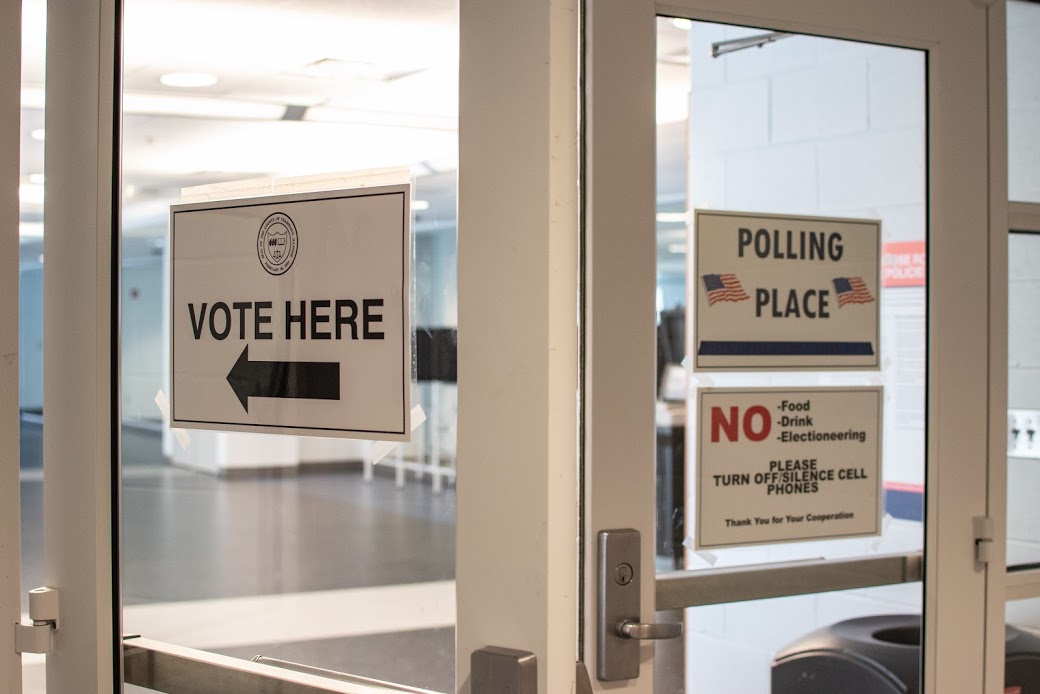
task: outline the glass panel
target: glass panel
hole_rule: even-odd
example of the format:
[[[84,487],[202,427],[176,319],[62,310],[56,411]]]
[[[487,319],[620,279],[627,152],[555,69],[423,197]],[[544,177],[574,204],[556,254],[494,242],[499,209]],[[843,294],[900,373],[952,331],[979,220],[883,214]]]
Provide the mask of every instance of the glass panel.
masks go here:
[[[662,17],[658,22],[657,106],[658,370],[658,469],[657,551],[659,571],[697,570],[786,561],[921,551],[923,544],[923,488],[925,473],[926,206],[925,55],[920,51]],[[691,297],[702,277],[694,276],[693,209],[880,221],[881,268],[877,278],[867,276],[870,302],[879,305],[880,368],[873,370],[777,370],[766,365],[741,371],[694,371],[691,367]],[[882,387],[880,533],[850,538],[824,530],[811,542],[771,542],[765,534],[746,546],[696,547],[697,494],[713,494],[711,483],[697,491],[699,441],[693,426],[699,389],[717,387],[792,389],[835,387]],[[829,596],[821,595],[688,610],[685,666],[673,675],[692,691],[768,692],[769,662],[785,642],[847,616],[920,611],[920,584]],[[793,517],[843,512],[842,491],[832,482],[793,488],[784,493]],[[761,461],[813,458],[820,447],[772,445],[768,438]],[[791,432],[816,434],[816,412],[805,417],[772,423]],[[778,494],[752,478],[746,497],[772,504]],[[785,335],[800,335],[810,311],[788,313]],[[755,311],[762,287],[743,287],[745,310]],[[817,469],[833,468],[837,478],[844,449]],[[747,624],[743,631],[725,625]]]
[[[24,0],[22,4],[22,79],[19,254],[19,356],[21,552],[22,613],[28,613],[28,589],[44,585],[43,558],[43,468],[42,443],[43,417],[43,261],[44,119],[43,102],[46,26],[46,3],[42,0]],[[27,694],[43,694],[45,690],[45,661],[42,655],[22,655],[23,671],[23,691]]]
[[[832,694],[839,691],[859,691],[883,694],[916,690],[919,681],[920,643],[921,583],[691,608],[685,609],[686,642],[671,644],[663,658],[660,648],[655,669],[655,691],[660,693],[693,692],[725,692],[735,694]],[[845,658],[833,654],[838,650],[862,655],[863,659]],[[658,614],[660,620],[680,613]],[[845,689],[851,682],[863,688]],[[893,679],[902,685],[894,688]]]
[[[1040,599],[1009,601],[1006,606],[1007,633],[1006,637],[1005,694],[1027,694],[1040,688]]]
[[[442,692],[454,689],[454,642],[456,223],[457,2],[437,0],[390,3],[265,2],[128,0],[125,4],[122,284],[123,588],[125,630],[151,639],[247,659],[261,655]],[[249,180],[336,174],[404,166],[414,182],[414,321],[418,371],[412,398],[429,419],[379,464],[368,464],[373,442],[191,430],[186,440],[171,432],[155,399],[168,383],[169,206],[189,187]]]
[[[1040,4],[1019,0],[1010,0],[1007,4],[1007,27],[1008,115],[1009,197],[1011,201],[1040,202],[1040,129],[1036,126],[1040,115],[1040,73],[1035,69],[1040,57]]]
[[[1009,566],[1040,564],[1040,518],[1035,499],[1036,490],[1040,488],[1040,400],[1036,387],[1040,384],[1040,346],[1037,342],[1040,331],[1040,320],[1037,316],[1035,299],[1040,298],[1040,235],[1025,233],[1009,234],[1008,354],[1008,480],[1007,561]]]

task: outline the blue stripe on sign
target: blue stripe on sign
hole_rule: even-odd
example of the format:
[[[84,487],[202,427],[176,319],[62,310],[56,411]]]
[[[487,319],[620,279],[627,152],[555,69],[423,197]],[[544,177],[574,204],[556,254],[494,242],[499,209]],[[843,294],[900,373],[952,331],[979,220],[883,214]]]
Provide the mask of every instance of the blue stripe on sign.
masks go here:
[[[919,492],[901,490],[887,489],[884,492],[884,506],[885,512],[895,518],[916,521],[923,521],[923,494]]]
[[[749,341],[701,341],[698,355],[709,356],[829,356],[838,355],[870,356],[875,354],[871,342],[827,342]]]

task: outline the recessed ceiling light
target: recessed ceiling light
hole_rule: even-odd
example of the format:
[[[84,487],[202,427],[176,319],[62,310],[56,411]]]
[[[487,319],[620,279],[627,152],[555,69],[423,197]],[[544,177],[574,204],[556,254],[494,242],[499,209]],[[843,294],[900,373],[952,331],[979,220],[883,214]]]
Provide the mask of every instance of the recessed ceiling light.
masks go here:
[[[673,18],[671,22],[673,26],[679,29],[689,31],[693,26],[693,21],[689,19],[685,18]]]
[[[162,74],[159,79],[160,83],[166,86],[184,88],[197,88],[213,86],[218,80],[216,75],[205,73],[177,72]]]
[[[42,128],[38,128],[31,131],[30,135],[32,139],[42,141],[45,139],[45,130]]]

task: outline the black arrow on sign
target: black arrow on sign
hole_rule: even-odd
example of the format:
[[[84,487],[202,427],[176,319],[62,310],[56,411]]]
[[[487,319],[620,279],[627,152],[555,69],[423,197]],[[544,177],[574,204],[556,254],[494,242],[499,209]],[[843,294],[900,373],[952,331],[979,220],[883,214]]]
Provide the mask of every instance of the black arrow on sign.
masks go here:
[[[324,400],[340,400],[340,364],[336,362],[306,362],[252,361],[248,359],[248,343],[227,376],[227,381],[248,414],[248,397],[320,399]]]

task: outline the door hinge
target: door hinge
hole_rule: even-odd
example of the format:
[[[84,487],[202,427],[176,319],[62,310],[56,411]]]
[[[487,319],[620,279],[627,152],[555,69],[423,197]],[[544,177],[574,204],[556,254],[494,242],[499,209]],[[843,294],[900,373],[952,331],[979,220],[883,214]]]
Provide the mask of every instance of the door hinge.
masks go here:
[[[976,563],[987,565],[991,560],[994,547],[994,525],[992,519],[987,516],[977,516],[973,518],[973,525],[975,556]]]
[[[59,593],[56,589],[45,587],[29,590],[29,616],[32,621],[32,625],[15,624],[15,653],[50,653],[52,645],[52,634],[58,628],[59,606]]]

